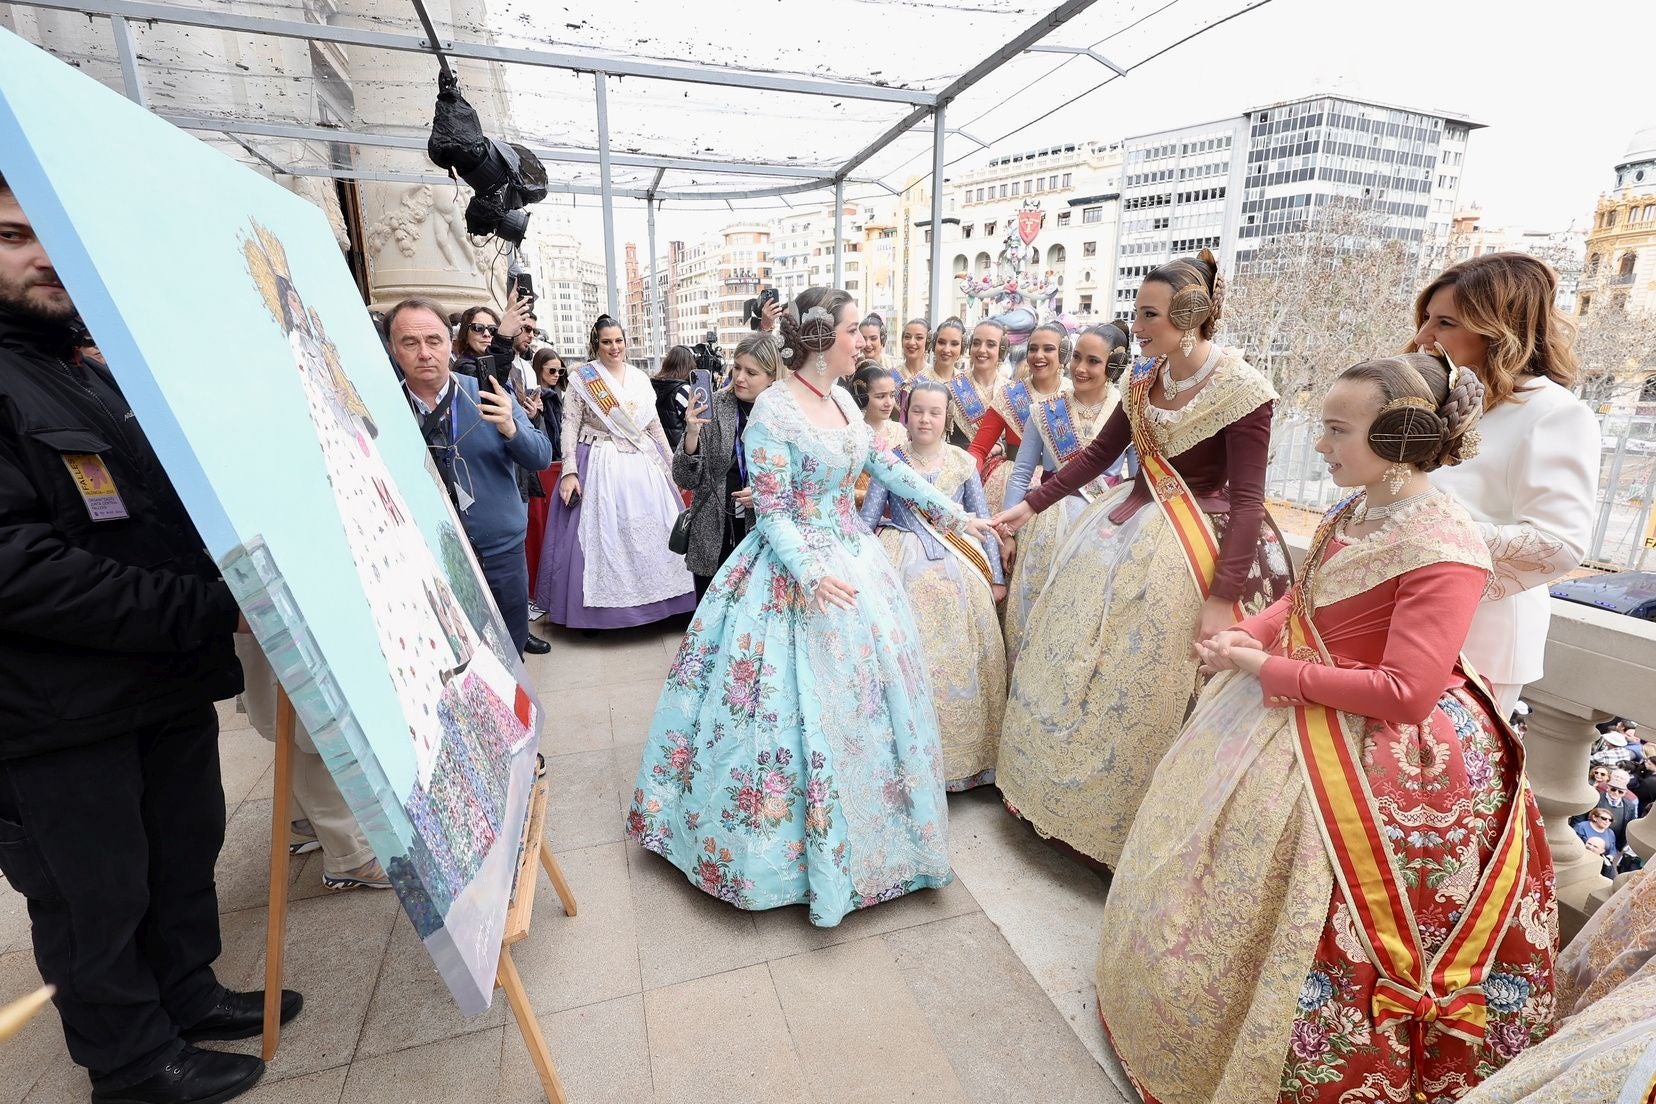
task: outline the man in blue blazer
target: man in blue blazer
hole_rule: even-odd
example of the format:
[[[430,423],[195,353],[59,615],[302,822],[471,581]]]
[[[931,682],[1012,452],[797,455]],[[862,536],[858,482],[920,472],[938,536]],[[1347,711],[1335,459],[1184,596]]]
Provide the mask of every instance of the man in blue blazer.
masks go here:
[[[444,309],[433,300],[416,298],[401,302],[386,313],[386,327],[393,355],[403,374],[406,395],[518,652],[550,650],[546,642],[530,636],[528,618],[528,575],[524,544],[529,520],[514,469],[538,472],[551,465],[551,443],[495,378],[475,379],[451,371],[449,330]],[[509,339],[508,326],[522,327],[522,309],[516,301],[502,320],[500,336]]]

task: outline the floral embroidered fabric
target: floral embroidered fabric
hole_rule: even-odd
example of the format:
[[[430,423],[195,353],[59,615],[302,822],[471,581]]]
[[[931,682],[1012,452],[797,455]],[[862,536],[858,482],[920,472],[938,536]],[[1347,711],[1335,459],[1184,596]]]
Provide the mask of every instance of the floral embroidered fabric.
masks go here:
[[[854,507],[856,476],[866,471],[941,527],[958,531],[966,519],[956,506],[872,440],[848,394],[833,392],[848,425],[838,429],[818,429],[803,416],[787,386],[761,394],[745,436],[757,525],[714,578],[675,659],[658,703],[626,822],[628,836],[678,866],[695,886],[738,907],[754,910],[804,902],[815,925],[833,926],[850,910],[949,881],[943,756],[918,633],[900,580]],[[831,574],[859,591],[854,609],[818,610],[810,598],[817,583]]]

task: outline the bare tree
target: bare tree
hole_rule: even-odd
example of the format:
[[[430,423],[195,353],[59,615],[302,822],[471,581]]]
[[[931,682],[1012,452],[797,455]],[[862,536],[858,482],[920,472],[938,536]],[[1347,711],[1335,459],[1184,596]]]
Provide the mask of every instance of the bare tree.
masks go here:
[[[1629,304],[1633,280],[1631,272],[1622,272],[1619,267],[1607,265],[1585,273],[1578,293],[1576,350],[1582,364],[1584,397],[1591,404],[1621,406],[1630,398],[1635,402],[1656,403],[1656,308]]]
[[[1401,240],[1391,220],[1371,203],[1338,198],[1283,224],[1282,228],[1239,259],[1225,311],[1226,339],[1242,348],[1251,364],[1270,374],[1287,410],[1316,411],[1329,385],[1343,369],[1362,360],[1399,351],[1412,333],[1412,301],[1424,275],[1442,263],[1441,243]]]

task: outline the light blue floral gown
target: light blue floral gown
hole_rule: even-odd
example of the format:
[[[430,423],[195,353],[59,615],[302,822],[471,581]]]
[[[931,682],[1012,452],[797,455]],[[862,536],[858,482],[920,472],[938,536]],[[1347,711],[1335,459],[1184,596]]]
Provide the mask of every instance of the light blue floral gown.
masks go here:
[[[847,424],[840,429],[819,429],[806,419],[788,386],[767,388],[756,403],[744,438],[757,525],[711,582],[667,677],[644,750],[626,828],[629,837],[677,865],[702,890],[744,910],[807,903],[812,924],[833,927],[850,911],[950,880],[941,739],[918,633],[899,577],[854,505],[855,482],[864,471],[941,527],[962,532],[968,516],[872,438],[848,392],[831,391]],[[808,596],[825,576],[835,576],[858,591],[853,609],[817,610]]]

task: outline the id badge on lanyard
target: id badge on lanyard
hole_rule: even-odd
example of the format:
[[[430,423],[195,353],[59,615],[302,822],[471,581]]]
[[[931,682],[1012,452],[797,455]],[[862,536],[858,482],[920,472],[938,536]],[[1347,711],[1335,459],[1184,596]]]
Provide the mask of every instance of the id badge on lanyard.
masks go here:
[[[738,435],[734,449],[734,456],[737,467],[740,485],[742,489],[746,489],[748,485],[748,474],[745,459],[745,449],[742,439]],[[737,500],[733,504],[733,516],[738,519],[746,519],[746,509],[741,501]]]

